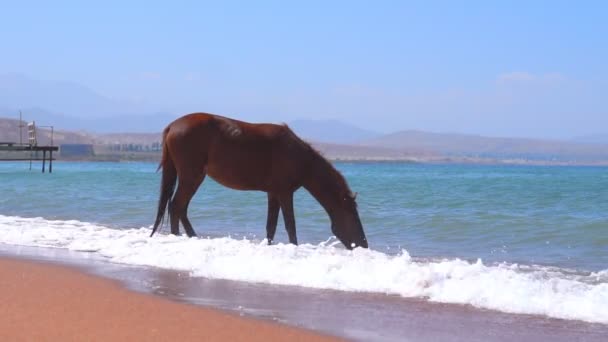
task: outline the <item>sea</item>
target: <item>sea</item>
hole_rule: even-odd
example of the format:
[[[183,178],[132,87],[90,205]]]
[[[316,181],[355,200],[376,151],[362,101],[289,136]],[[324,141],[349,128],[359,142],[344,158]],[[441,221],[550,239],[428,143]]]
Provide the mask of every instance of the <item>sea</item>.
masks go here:
[[[238,285],[268,286],[279,291],[311,291],[315,293],[333,293],[337,296],[366,296],[367,301],[433,303],[482,312],[588,323],[603,331],[608,325],[608,167],[421,164],[391,162],[336,162],[335,167],[343,174],[357,198],[359,213],[370,245],[369,249],[346,250],[331,233],[329,218],[320,205],[303,188],[297,191],[294,199],[299,246],[290,245],[280,216],[275,243],[269,247],[265,241],[266,195],[260,192],[230,190],[207,178],[190,204],[189,217],[199,237],[172,236],[166,223],[159,235],[149,238],[159,198],[160,176],[156,163],[138,162],[54,162],[53,174],[41,173],[37,164],[31,172],[26,162],[0,162],[0,245],[70,251],[76,255],[95,256],[97,262],[175,272],[189,281],[227,281]],[[342,335],[356,339],[371,335]]]

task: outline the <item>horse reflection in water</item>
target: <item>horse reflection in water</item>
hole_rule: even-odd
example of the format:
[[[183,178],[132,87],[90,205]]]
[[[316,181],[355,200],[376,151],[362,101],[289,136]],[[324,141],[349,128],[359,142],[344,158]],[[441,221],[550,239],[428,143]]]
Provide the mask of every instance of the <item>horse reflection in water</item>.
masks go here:
[[[182,117],[169,124],[163,132],[163,147],[161,163],[162,177],[158,210],[151,237],[162,222],[167,206],[170,218],[171,234],[179,234],[179,220],[188,236],[192,237],[196,234],[187,216],[188,206],[193,196],[207,175],[226,187],[238,190],[256,190],[267,192],[268,206],[266,229],[268,244],[274,240],[279,211],[282,211],[290,243],[297,244],[296,227],[293,204],[293,193],[302,186],[319,202],[329,215],[333,234],[349,249],[356,247],[369,247],[359,216],[355,197],[344,178],[329,162],[307,143],[302,140],[286,125],[266,124],[254,124],[205,113],[193,113]]]

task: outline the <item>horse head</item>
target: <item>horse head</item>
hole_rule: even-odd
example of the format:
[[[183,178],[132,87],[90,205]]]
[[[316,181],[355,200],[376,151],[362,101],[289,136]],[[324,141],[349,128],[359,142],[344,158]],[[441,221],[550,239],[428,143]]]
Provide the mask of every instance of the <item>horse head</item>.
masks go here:
[[[358,247],[368,248],[368,243],[363,228],[358,212],[356,200],[356,194],[349,192],[348,193],[342,194],[334,207],[333,213],[330,215],[332,223],[331,229],[335,236],[344,244],[347,249],[351,249]]]

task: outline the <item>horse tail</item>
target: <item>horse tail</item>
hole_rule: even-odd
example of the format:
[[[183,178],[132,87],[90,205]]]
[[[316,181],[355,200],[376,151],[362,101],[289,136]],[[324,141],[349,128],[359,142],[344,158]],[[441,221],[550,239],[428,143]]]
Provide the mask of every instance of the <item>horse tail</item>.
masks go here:
[[[158,167],[157,171],[162,168],[162,176],[158,206],[156,219],[150,237],[152,237],[163,220],[168,203],[172,196],[175,190],[177,176],[177,172],[173,161],[170,155],[166,141],[166,137],[169,131],[169,126],[163,132],[162,154],[161,161]]]

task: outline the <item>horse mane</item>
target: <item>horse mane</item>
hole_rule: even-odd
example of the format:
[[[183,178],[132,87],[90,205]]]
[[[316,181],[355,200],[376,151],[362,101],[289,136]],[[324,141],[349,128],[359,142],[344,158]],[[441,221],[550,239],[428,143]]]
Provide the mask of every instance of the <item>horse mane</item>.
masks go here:
[[[282,126],[285,128],[285,132],[289,139],[310,154],[312,163],[321,166],[324,171],[330,171],[325,175],[328,175],[327,179],[322,180],[325,187],[330,187],[337,186],[341,189],[345,189],[349,196],[354,197],[344,177],[334,166],[328,159],[324,157],[323,153],[318,150],[295,134],[288,125],[284,123]]]

